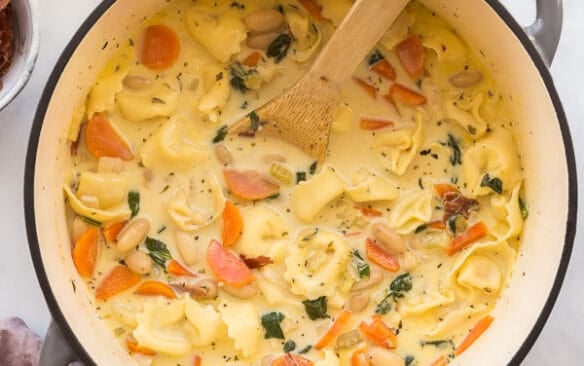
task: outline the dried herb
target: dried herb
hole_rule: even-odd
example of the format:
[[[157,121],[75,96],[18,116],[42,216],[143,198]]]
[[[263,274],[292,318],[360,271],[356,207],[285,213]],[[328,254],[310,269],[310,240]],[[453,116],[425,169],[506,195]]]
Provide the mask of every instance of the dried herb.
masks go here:
[[[216,136],[213,138],[212,142],[214,143],[218,143],[224,140],[228,132],[228,127],[229,126],[225,125],[223,126],[217,130]]]
[[[486,187],[490,188],[495,192],[499,194],[503,193],[503,184],[501,180],[499,178],[495,177],[490,177],[488,173],[483,177],[480,187]]]
[[[140,209],[140,193],[136,191],[130,191],[128,194],[128,204],[131,211],[131,218],[135,217],[138,213]]]
[[[149,255],[154,262],[166,270],[166,261],[173,259],[165,243],[159,240],[147,237],[145,241],[146,247],[149,251]]]
[[[366,263],[359,251],[356,249],[352,251],[353,261],[353,263],[355,266],[359,275],[359,278],[369,278],[370,276],[370,267],[368,263]]]
[[[327,299],[325,295],[321,297],[314,300],[306,300],[302,302],[305,308],[307,314],[311,320],[329,318],[329,315],[327,313]]]
[[[292,39],[289,35],[284,33],[279,35],[269,46],[266,53],[268,57],[273,58],[275,63],[279,63],[282,59],[286,57],[292,41]]]
[[[267,339],[274,338],[279,339],[283,339],[285,338],[282,330],[280,324],[285,317],[282,313],[278,312],[271,312],[266,314],[262,315],[261,319],[261,323],[264,328],[265,332],[264,338]]]
[[[461,159],[462,157],[462,153],[458,144],[456,140],[452,134],[448,134],[448,140],[447,145],[452,149],[451,154],[450,159],[449,159],[452,166],[461,165],[462,161]]]

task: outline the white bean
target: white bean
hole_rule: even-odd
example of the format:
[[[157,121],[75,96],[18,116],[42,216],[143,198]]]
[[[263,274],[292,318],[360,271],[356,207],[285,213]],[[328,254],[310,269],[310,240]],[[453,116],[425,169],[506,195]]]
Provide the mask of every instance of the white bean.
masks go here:
[[[483,74],[478,71],[465,70],[456,73],[450,76],[449,80],[452,85],[459,88],[466,88],[471,87],[479,83],[483,78]]]
[[[195,240],[193,236],[187,232],[181,231],[177,231],[175,234],[176,245],[177,249],[183,260],[187,265],[192,265],[196,263],[197,259],[197,245]]]
[[[352,293],[349,299],[347,306],[349,310],[353,313],[358,313],[366,309],[368,305],[370,300],[370,295],[366,292],[361,291],[359,292]]]
[[[368,356],[371,366],[405,366],[405,361],[400,357],[394,353],[388,350],[379,347],[375,347],[368,351]]]
[[[150,223],[148,219],[142,218],[137,218],[128,223],[117,236],[117,240],[116,247],[121,253],[126,253],[135,248],[142,242],[148,233],[150,229]]]
[[[231,153],[228,148],[224,145],[220,144],[215,147],[215,153],[218,160],[223,164],[228,164],[232,162],[233,162],[233,157]]]
[[[413,271],[417,268],[418,264],[418,260],[417,256],[413,253],[409,251],[405,254],[403,261],[403,265],[402,266],[405,272],[411,272]]]
[[[257,295],[258,293],[257,287],[253,284],[250,284],[240,288],[236,288],[231,286],[226,285],[222,287],[221,288],[227,293],[232,296],[242,299],[249,299]]]
[[[254,12],[250,14],[245,18],[245,22],[247,27],[250,32],[255,33],[265,33],[272,32],[276,30],[280,29],[284,22],[284,18],[283,14],[276,10],[271,9],[269,10],[259,10]]]
[[[142,274],[140,275],[146,274],[150,272],[152,268],[152,261],[148,254],[142,251],[138,250],[128,255],[124,260],[126,264],[130,270],[137,274]]]
[[[359,292],[374,287],[382,281],[384,277],[383,273],[375,267],[371,267],[370,274],[369,278],[354,283],[351,289],[351,292]]]
[[[279,33],[267,33],[269,34],[264,34],[252,35],[247,38],[247,44],[250,48],[263,50],[267,49],[270,44],[278,37]]]
[[[123,83],[124,87],[135,90],[140,90],[150,86],[151,82],[151,80],[142,76],[138,75],[129,75],[124,78]]]
[[[393,254],[397,254],[405,252],[406,248],[406,244],[403,238],[394,230],[389,226],[380,222],[378,222],[372,225],[372,232],[375,238],[387,249]]]
[[[187,292],[194,297],[202,299],[215,298],[218,293],[218,284],[216,280],[212,278],[208,277],[180,277],[175,281],[169,284],[177,290]]]

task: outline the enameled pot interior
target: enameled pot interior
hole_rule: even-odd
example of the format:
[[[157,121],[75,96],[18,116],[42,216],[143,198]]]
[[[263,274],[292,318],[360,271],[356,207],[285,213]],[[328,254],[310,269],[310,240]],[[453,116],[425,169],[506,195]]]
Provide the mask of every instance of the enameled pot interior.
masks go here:
[[[515,35],[521,30],[497,2],[458,0],[421,0],[424,4],[446,18],[474,49],[484,57],[510,106],[518,133],[518,138],[526,179],[526,193],[530,214],[525,226],[521,247],[512,279],[494,311],[495,321],[489,331],[466,353],[455,360],[455,364],[496,365],[519,362],[534,341],[550,310],[562,280],[573,239],[573,230],[568,224],[575,219],[575,207],[570,205],[575,176],[571,146],[565,147],[565,141],[569,136],[563,113],[547,71],[525,35]],[[67,132],[70,121],[76,117],[76,107],[83,101],[103,66],[116,51],[118,44],[126,42],[140,21],[165,5],[166,1],[142,0],[138,8],[133,0],[104,1],[82,28],[65,52],[50,81],[39,109],[31,137],[27,171],[27,221],[32,252],[38,274],[53,314],[85,361],[106,365],[134,363],[96,314],[84,284],[75,271],[70,254],[71,247],[66,220],[62,185],[69,180]],[[95,21],[105,11],[104,15]]]

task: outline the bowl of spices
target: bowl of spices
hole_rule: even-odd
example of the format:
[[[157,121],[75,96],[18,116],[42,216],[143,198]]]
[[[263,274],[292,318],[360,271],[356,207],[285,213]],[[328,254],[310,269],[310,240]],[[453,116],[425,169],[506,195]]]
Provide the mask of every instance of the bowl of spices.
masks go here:
[[[38,55],[39,47],[39,27],[37,17],[38,5],[36,0],[0,0],[0,110],[10,103],[24,87],[30,78]]]

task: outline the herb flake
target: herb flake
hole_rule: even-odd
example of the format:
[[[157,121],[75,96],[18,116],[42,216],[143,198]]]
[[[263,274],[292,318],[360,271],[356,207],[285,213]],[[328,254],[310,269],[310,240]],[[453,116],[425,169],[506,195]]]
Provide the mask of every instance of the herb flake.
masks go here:
[[[285,339],[283,332],[281,328],[280,324],[285,318],[284,314],[277,312],[271,312],[266,314],[262,315],[261,319],[261,323],[264,328],[265,332],[264,338],[267,339],[273,338],[280,339]]]
[[[138,213],[140,209],[140,193],[136,191],[130,191],[128,194],[128,204],[131,211],[131,218],[135,217]]]
[[[212,142],[214,143],[218,143],[224,140],[228,132],[228,127],[229,126],[225,125],[223,126],[217,130],[216,136],[213,138]]]
[[[503,193],[503,183],[500,179],[496,177],[492,177],[487,173],[483,178],[481,182],[481,187],[486,187],[490,188],[495,192],[499,194]]]
[[[266,53],[268,57],[273,58],[275,63],[277,64],[286,57],[292,41],[292,39],[289,35],[284,33],[285,34],[281,34],[269,45]]]
[[[149,251],[148,255],[149,255],[154,262],[166,270],[166,261],[173,259],[165,243],[159,240],[147,237],[145,241],[146,247]]]
[[[457,141],[456,140],[453,135],[449,133],[448,136],[448,140],[447,144],[451,149],[451,155],[449,160],[452,166],[461,165],[462,161],[462,153]]]
[[[249,113],[248,116],[250,119],[250,128],[253,132],[257,132],[259,129],[260,125],[260,121],[259,117],[255,111],[253,111]]]
[[[327,312],[327,299],[325,295],[321,297],[314,300],[306,300],[302,302],[305,308],[307,314],[311,320],[330,318]]]
[[[370,277],[370,267],[368,263],[366,263],[359,251],[356,249],[352,251],[353,260],[353,264],[354,264],[361,279]]]

